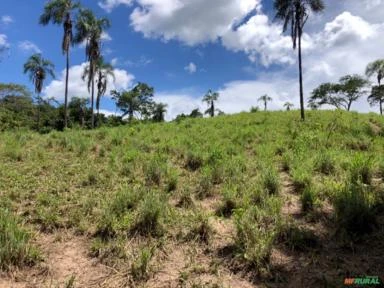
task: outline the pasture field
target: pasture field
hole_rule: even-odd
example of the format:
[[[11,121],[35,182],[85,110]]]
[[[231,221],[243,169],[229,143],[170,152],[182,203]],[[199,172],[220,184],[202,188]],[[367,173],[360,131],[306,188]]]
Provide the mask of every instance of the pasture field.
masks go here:
[[[346,277],[370,276],[384,277],[384,118],[374,114],[362,114],[337,111],[309,111],[306,122],[299,121],[299,111],[244,113],[207,119],[186,119],[179,122],[156,124],[137,124],[115,128],[102,128],[92,131],[70,130],[42,135],[26,131],[2,132],[0,138],[0,287],[271,287],[342,287]]]

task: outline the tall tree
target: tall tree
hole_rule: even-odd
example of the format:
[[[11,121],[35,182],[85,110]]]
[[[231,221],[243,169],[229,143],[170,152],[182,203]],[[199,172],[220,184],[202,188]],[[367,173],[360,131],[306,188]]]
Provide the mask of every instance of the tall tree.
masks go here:
[[[297,49],[296,48],[298,44],[299,73],[300,91],[300,97],[301,119],[305,121],[304,100],[303,75],[302,68],[302,40],[303,30],[306,23],[311,12],[315,13],[319,13],[323,11],[325,7],[323,0],[274,0],[274,7],[276,11],[276,19],[282,20],[284,22],[283,27],[283,31],[286,32],[290,27],[292,42],[293,40],[293,49]]]
[[[209,116],[214,118],[216,109],[215,108],[215,103],[218,99],[219,98],[219,94],[218,92],[214,92],[211,90],[209,90],[205,96],[204,96],[202,101],[208,104],[208,108],[205,112],[205,114],[211,115]]]
[[[55,78],[54,71],[54,66],[52,62],[48,60],[43,58],[41,54],[33,54],[27,61],[24,65],[24,74],[29,74],[29,77],[35,88],[35,93],[37,94],[38,108],[38,112],[37,127],[39,131],[40,125],[40,113],[41,97],[40,95],[42,91],[45,80],[48,74],[53,78]]]
[[[81,9],[78,15],[76,26],[76,33],[74,39],[74,43],[81,43],[86,42],[86,58],[89,63],[89,71],[88,75],[87,80],[88,89],[91,94],[91,109],[92,113],[91,122],[91,126],[93,129],[95,125],[94,112],[94,105],[95,79],[97,71],[97,64],[101,56],[101,37],[103,32],[110,27],[110,21],[106,18],[97,18],[90,10],[86,9]]]
[[[70,58],[70,47],[73,43],[73,26],[72,15],[80,6],[80,4],[71,0],[53,0],[45,4],[44,11],[40,18],[39,22],[43,25],[47,25],[51,22],[54,24],[63,25],[64,32],[62,42],[62,51],[66,58],[66,76],[65,85],[64,108],[64,125],[66,129],[68,126],[68,90]]]
[[[96,78],[97,87],[96,108],[98,117],[99,119],[100,111],[100,105],[101,97],[104,96],[107,90],[108,81],[108,77],[111,77],[115,82],[115,77],[113,67],[110,63],[105,63],[103,57],[101,57],[97,60],[96,64],[95,68],[96,68],[95,72],[97,79]],[[87,65],[84,70],[83,77],[82,75],[83,80],[87,78],[89,78],[90,69],[90,65]]]
[[[380,109],[380,114],[383,115],[383,111],[384,95],[384,85],[375,85],[377,86],[373,86],[369,96],[368,97],[368,101],[371,106],[379,105]]]
[[[383,89],[381,88],[382,86],[381,82],[384,78],[384,59],[380,59],[373,62],[369,64],[368,65],[366,69],[366,75],[367,77],[371,77],[375,75],[377,76],[378,85],[377,88],[373,87],[372,90],[370,97],[368,99],[371,105],[379,104],[380,108],[380,114],[383,115],[383,111],[384,95],[381,93]]]
[[[135,113],[141,114],[139,116],[147,115],[149,110],[153,107],[153,101],[154,89],[148,85],[144,83],[138,83],[135,87],[128,91],[122,91],[120,92],[115,90],[111,91],[112,99],[116,100],[116,105],[123,113],[123,117],[128,115],[129,123],[133,120]]]
[[[312,92],[312,94],[309,100],[309,105],[312,107],[319,107],[326,104],[336,107],[338,109],[344,109],[350,111],[352,103],[356,101],[367,92],[363,89],[368,85],[368,81],[362,77],[358,75],[348,75],[340,78],[339,83],[326,83],[322,84]]]
[[[290,111],[291,109],[291,108],[295,107],[293,106],[295,105],[289,102],[286,102],[284,105],[284,106],[286,109],[286,111]]]
[[[154,103],[153,108],[152,117],[153,121],[158,122],[164,122],[165,120],[165,115],[167,111],[167,106],[169,105],[162,103]]]
[[[270,97],[266,94],[258,98],[259,103],[260,102],[263,102],[264,104],[264,111],[267,111],[267,103],[273,100],[272,99],[271,97]]]

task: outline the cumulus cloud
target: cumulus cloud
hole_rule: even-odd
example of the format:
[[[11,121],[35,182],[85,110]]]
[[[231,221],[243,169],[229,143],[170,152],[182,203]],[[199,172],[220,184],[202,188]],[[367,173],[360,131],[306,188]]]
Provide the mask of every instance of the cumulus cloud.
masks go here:
[[[197,72],[197,68],[196,64],[195,64],[192,62],[191,62],[186,66],[185,65],[184,70],[188,72],[189,74],[193,74]]]
[[[7,15],[3,15],[1,18],[1,23],[5,25],[8,25],[14,22],[13,18],[11,16]]]
[[[25,41],[19,42],[18,47],[21,50],[25,52],[40,53],[42,52],[40,48],[34,43],[30,41],[26,40]]]
[[[84,69],[87,65],[87,63],[83,63],[80,65],[72,66],[69,71],[69,82],[68,91],[69,98],[76,97],[83,97],[81,98],[89,97],[89,91],[88,93],[87,83],[82,80],[82,76]],[[124,70],[118,69],[114,69],[115,81],[110,77],[108,80],[108,91],[113,90],[127,89],[131,86],[134,79],[133,75]],[[54,97],[58,100],[63,100],[64,96],[65,88],[65,69],[61,73],[61,74],[59,79],[51,81],[51,83],[45,88],[43,92],[46,97]]]
[[[125,5],[127,6],[131,4],[132,2],[132,0],[104,0],[98,2],[98,5],[107,12],[109,13],[115,8],[120,5]]]
[[[208,1],[204,0],[137,0],[139,7],[136,7],[130,17],[132,25],[135,31],[143,33],[145,37],[151,37],[160,38],[166,41],[173,39],[177,39],[188,45],[194,45],[206,42],[215,41],[224,34],[236,23],[237,23],[260,4],[260,0],[212,0]]]

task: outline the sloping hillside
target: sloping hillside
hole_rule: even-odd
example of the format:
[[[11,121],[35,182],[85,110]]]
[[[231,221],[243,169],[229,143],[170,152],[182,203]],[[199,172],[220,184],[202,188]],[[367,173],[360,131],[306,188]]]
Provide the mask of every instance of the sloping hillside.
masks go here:
[[[341,287],[346,277],[369,276],[384,276],[384,212],[384,119],[374,114],[365,115],[338,111],[313,111],[308,113],[308,121],[300,122],[298,111],[246,113],[209,119],[187,119],[178,123],[140,124],[111,129],[103,128],[93,131],[71,131],[41,135],[23,131],[0,133],[0,287]]]

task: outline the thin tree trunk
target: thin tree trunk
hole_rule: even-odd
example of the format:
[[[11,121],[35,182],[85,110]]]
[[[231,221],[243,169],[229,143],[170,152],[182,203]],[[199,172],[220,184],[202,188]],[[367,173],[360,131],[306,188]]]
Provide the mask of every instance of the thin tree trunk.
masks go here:
[[[384,100],[380,99],[380,115],[383,115],[383,101]]]
[[[38,106],[37,121],[37,131],[40,131],[40,109],[41,103],[40,92],[38,95]]]
[[[348,104],[347,111],[349,112],[351,108],[352,102],[351,100]]]
[[[64,112],[64,127],[67,128],[68,126],[68,91],[69,73],[69,51],[70,50],[66,51],[66,76],[65,91],[65,95]]]
[[[265,102],[264,105],[265,108],[264,111],[267,111],[267,102]]]
[[[299,73],[300,91],[300,102],[301,114],[301,118],[304,122],[305,119],[304,102],[304,100],[303,83],[302,66],[302,56],[301,45],[302,29],[303,28],[299,27],[298,48],[299,66]]]
[[[92,89],[91,94],[92,92],[91,97],[91,125],[92,129],[96,128],[95,127],[94,116],[94,79],[92,79]]]

